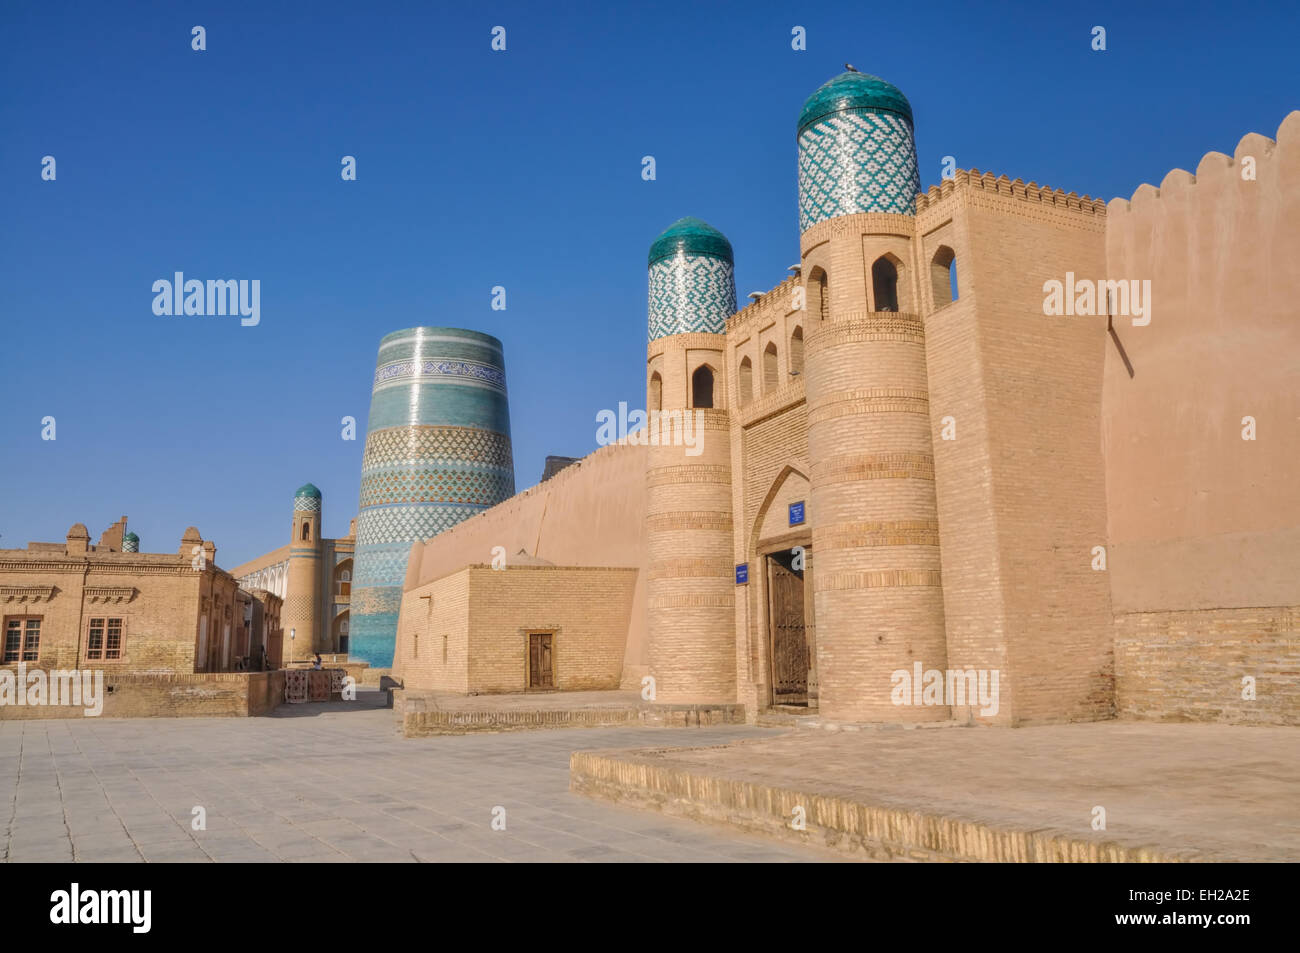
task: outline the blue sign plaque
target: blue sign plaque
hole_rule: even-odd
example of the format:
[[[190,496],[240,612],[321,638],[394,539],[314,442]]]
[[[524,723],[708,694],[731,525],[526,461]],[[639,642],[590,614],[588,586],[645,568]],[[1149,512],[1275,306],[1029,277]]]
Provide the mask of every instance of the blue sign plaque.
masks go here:
[[[789,525],[796,525],[803,524],[805,520],[805,501],[801,501],[789,504]]]
[[[736,584],[746,584],[748,581],[748,565],[747,564],[738,564],[735,568],[735,578]]]

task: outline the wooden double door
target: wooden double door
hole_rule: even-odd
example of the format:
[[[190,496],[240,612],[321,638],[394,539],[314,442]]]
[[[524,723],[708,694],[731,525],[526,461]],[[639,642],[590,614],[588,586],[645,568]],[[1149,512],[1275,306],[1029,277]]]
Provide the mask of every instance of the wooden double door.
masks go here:
[[[806,583],[811,577],[807,570],[808,552],[806,548],[798,552],[783,550],[767,555],[767,574],[769,634],[773,705],[797,705],[815,707],[817,699],[815,637],[812,594]]]

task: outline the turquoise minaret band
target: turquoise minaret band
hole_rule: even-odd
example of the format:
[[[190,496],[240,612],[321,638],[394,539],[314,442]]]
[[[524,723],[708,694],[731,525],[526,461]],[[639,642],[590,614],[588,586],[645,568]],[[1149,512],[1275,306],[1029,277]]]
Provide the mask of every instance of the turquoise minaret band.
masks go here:
[[[349,655],[378,667],[391,666],[408,556],[413,542],[424,541],[515,494],[503,352],[500,340],[479,332],[443,327],[416,327],[388,334],[380,343],[363,461],[350,618]]]
[[[915,199],[921,188],[915,146],[912,110],[902,91],[877,76],[848,71],[822,85],[804,104],[797,124],[800,233],[819,222],[839,216],[875,212],[914,215]]]
[[[675,222],[656,239],[649,251],[649,341],[683,332],[724,333],[726,319],[736,311],[733,249],[722,233],[697,218],[686,217]]]

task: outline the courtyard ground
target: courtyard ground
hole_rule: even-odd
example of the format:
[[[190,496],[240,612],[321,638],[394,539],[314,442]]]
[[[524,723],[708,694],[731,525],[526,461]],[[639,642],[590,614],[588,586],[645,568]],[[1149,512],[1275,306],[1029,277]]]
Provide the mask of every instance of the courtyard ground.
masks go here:
[[[588,799],[568,791],[570,752],[585,747],[714,744],[773,732],[736,726],[684,729],[631,728],[573,729],[403,740],[380,692],[362,692],[356,703],[283,706],[266,718],[0,720],[0,857],[7,861],[562,861],[805,861],[837,859],[827,852]],[[492,830],[494,807],[505,808],[505,831]],[[192,829],[196,806],[205,809],[206,830]]]

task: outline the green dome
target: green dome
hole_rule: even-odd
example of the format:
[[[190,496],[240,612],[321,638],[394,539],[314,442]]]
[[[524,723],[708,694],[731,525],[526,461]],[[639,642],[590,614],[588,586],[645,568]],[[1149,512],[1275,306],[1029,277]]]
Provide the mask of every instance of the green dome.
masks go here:
[[[653,265],[658,261],[675,256],[680,252],[691,255],[710,256],[734,265],[732,245],[721,232],[695,217],[684,217],[671,224],[652,244],[649,251],[648,264]]]
[[[307,483],[298,489],[294,495],[294,499],[304,498],[321,499],[321,491],[311,483]]]
[[[139,539],[138,535],[133,532],[129,532],[123,537],[124,541],[129,541],[138,543]]]
[[[899,89],[881,78],[870,74],[846,71],[822,85],[805,101],[799,116],[797,134],[801,134],[806,127],[834,113],[845,110],[862,109],[893,112],[903,117],[912,125],[913,117],[910,103]]]

